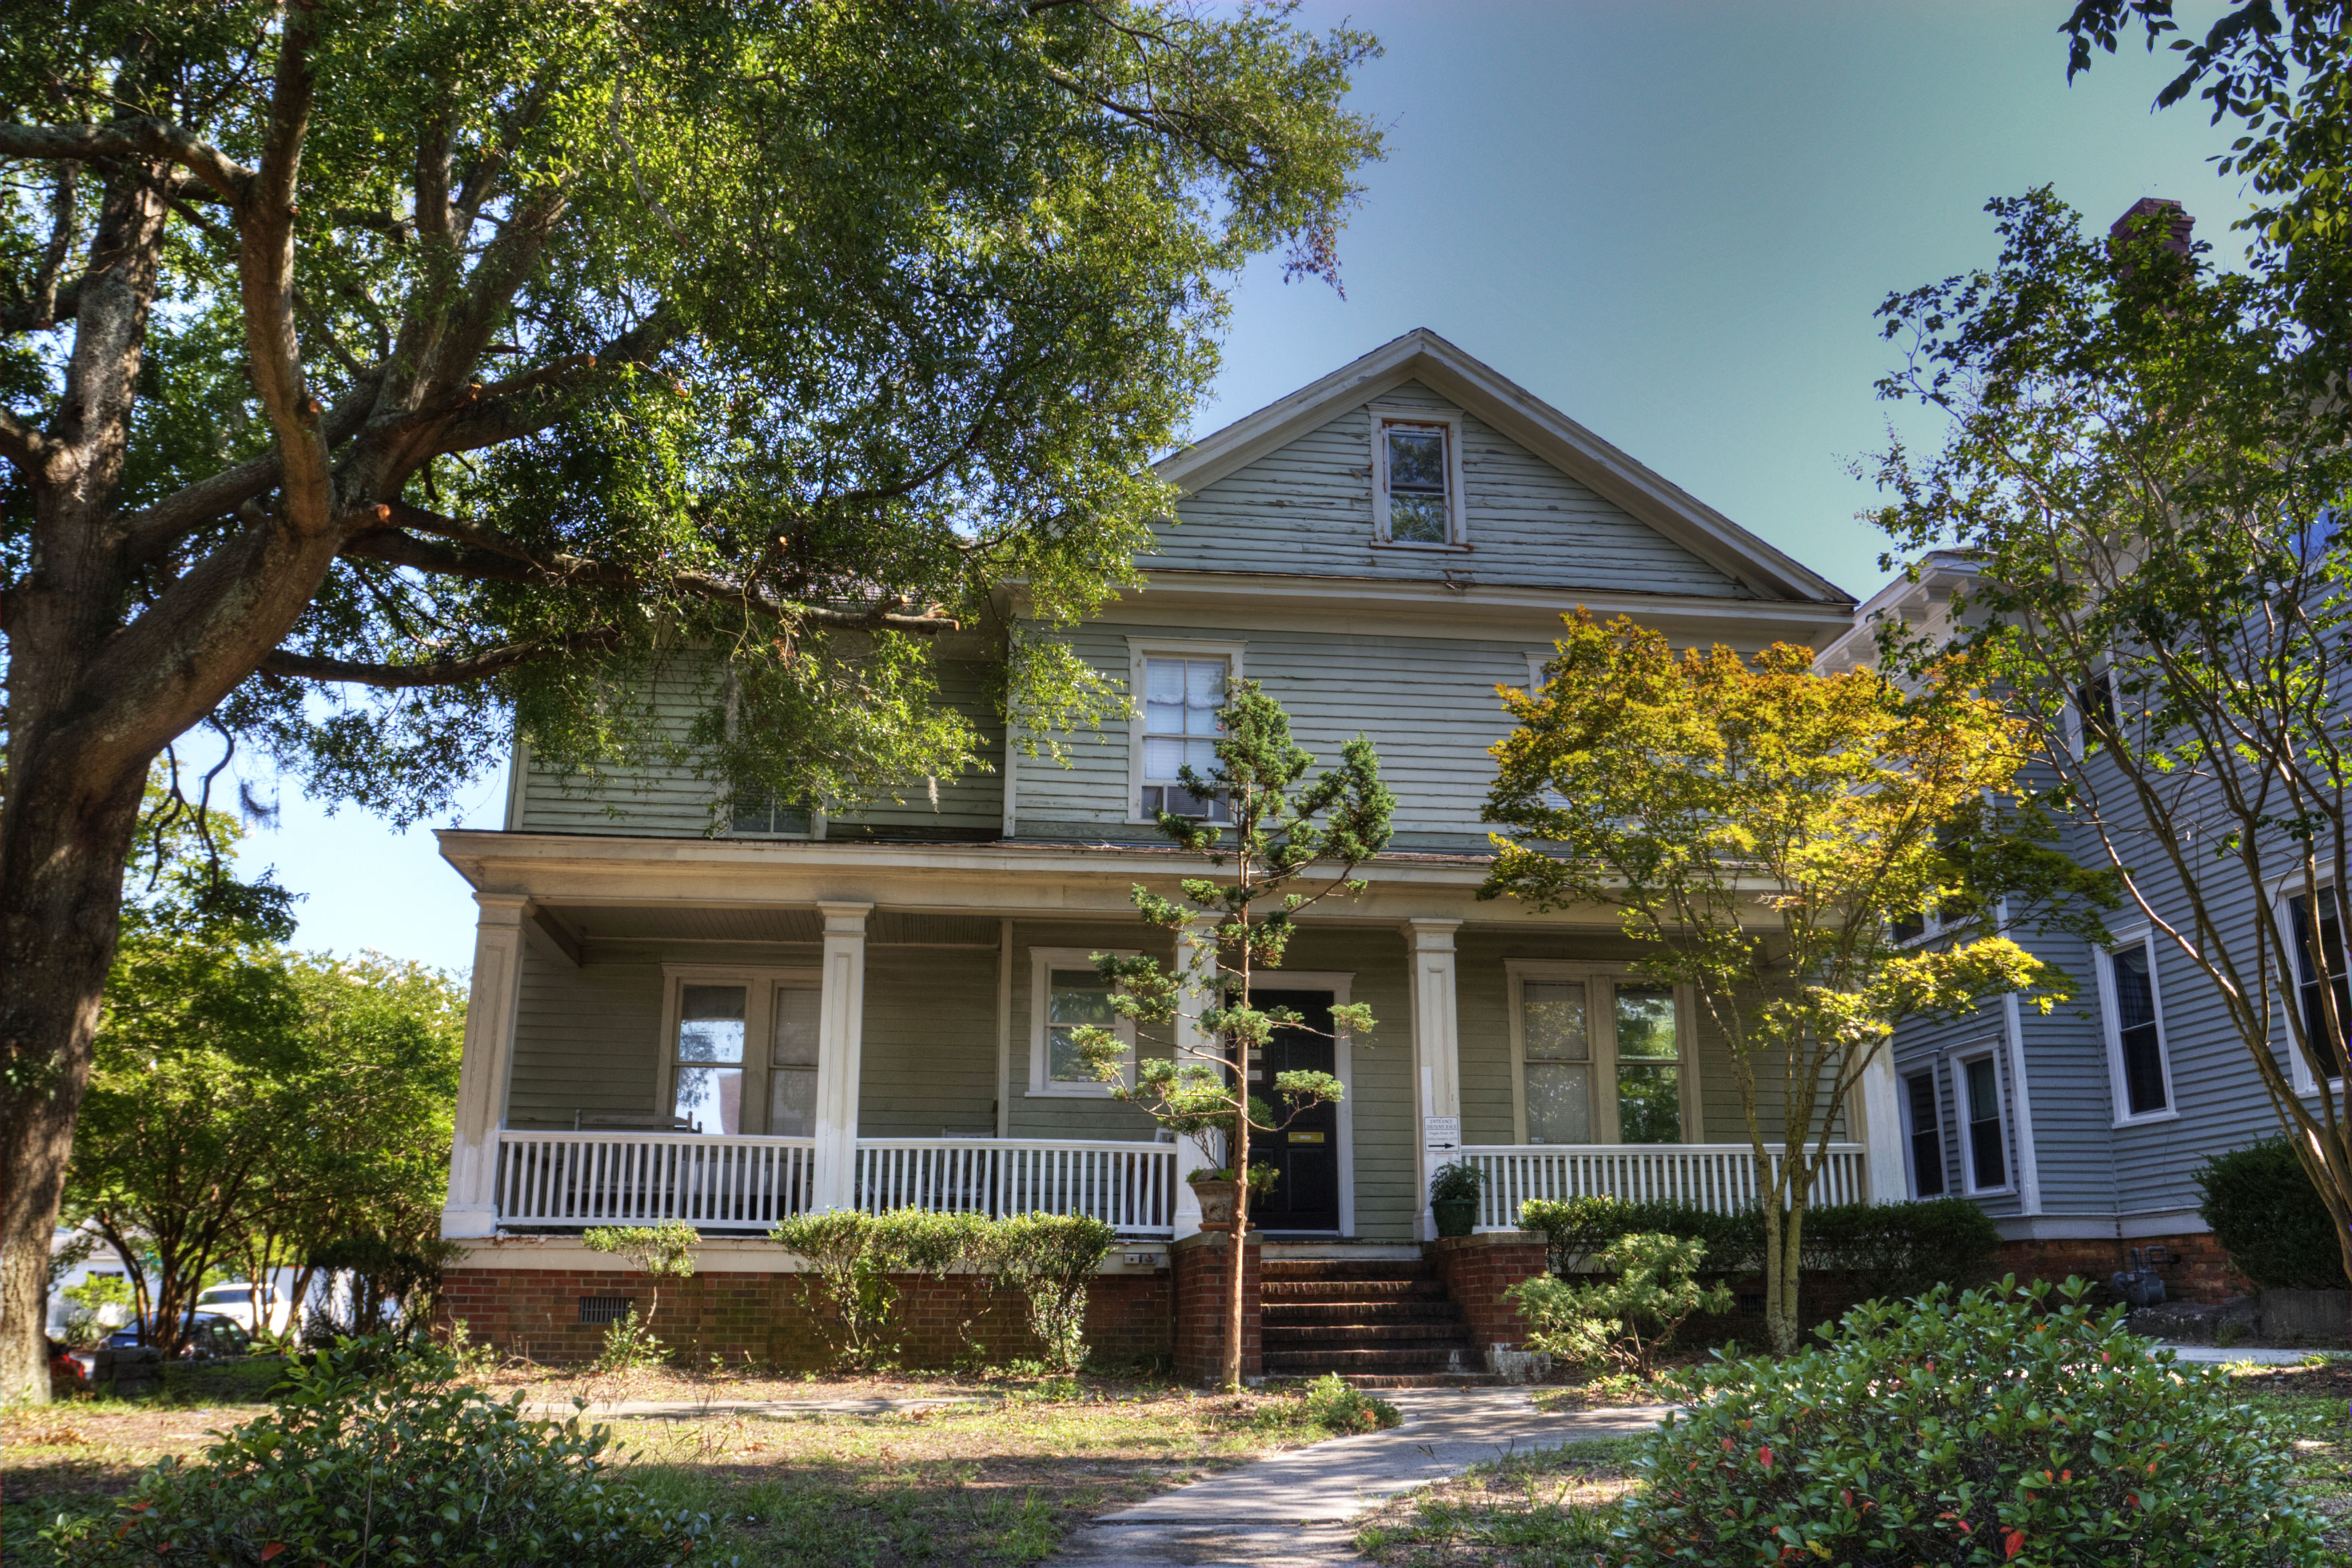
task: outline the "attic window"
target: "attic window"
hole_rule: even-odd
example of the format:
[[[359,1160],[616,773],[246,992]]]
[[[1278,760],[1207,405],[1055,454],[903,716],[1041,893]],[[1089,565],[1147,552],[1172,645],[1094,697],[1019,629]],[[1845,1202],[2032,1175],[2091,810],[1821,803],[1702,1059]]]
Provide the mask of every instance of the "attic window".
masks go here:
[[[1380,417],[1376,421],[1373,466],[1376,537],[1381,543],[1441,548],[1465,543],[1460,501],[1459,426],[1456,419],[1444,416],[1423,417]]]

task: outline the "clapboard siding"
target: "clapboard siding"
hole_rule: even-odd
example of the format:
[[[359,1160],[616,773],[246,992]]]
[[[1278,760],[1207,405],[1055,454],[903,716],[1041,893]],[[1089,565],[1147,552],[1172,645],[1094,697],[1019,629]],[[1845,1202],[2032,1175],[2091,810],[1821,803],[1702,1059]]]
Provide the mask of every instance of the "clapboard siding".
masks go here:
[[[698,837],[725,831],[727,823],[712,807],[719,787],[688,769],[645,765],[594,773],[562,773],[532,758],[525,769],[508,826],[520,831]],[[844,826],[918,827],[974,831],[993,830],[1002,824],[1003,782],[995,767],[1003,749],[1003,723],[997,716],[986,666],[951,659],[937,668],[940,701],[962,713],[979,733],[976,762],[959,775],[938,779],[936,809],[928,781],[912,779],[866,805],[835,814]],[[685,735],[700,699],[688,677],[675,673],[656,689],[656,709],[673,735]]]
[[[509,1114],[509,1126],[572,1128],[577,1112],[647,1113],[655,1110],[664,982],[658,963],[594,964],[574,969],[549,960],[527,946],[521,963]]]
[[[2001,1217],[2022,1213],[2018,1179],[2021,1167],[2021,1131],[2003,1012],[1997,1005],[1951,1018],[1908,1021],[1898,1030],[1895,1060],[1898,1073],[1908,1074],[1933,1066],[1937,1074],[1941,1123],[1944,1135],[1948,1194],[1972,1196],[1990,1213]],[[2009,1183],[2001,1192],[1979,1194],[1969,1192],[1963,1144],[1965,1110],[1951,1053],[1961,1050],[1969,1055],[1989,1045],[1996,1058],[2004,1103],[2004,1124]],[[2042,1103],[2042,1089],[2029,1079],[2029,1094],[2038,1113]]]
[[[1468,551],[1429,552],[1375,547],[1371,510],[1370,447],[1374,410],[1450,407],[1419,384],[1408,382],[1180,500],[1176,524],[1158,529],[1156,565],[1188,569],[1391,579],[1435,579],[1444,568],[1470,572],[1481,584],[1574,587],[1729,596],[1747,592],[1736,581],[1467,414],[1464,417],[1462,463]]]
[[[859,1116],[860,1135],[877,1138],[993,1134],[996,1108],[998,953],[989,950],[868,945],[866,971]]]

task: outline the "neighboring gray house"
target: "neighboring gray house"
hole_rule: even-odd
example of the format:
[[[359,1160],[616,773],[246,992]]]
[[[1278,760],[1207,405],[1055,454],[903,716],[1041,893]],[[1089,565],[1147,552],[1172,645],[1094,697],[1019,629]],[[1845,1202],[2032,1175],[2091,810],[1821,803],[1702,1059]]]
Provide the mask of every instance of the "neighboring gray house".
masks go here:
[[[1966,1195],[1997,1218],[2008,1264],[2022,1275],[2106,1277],[2137,1247],[2152,1257],[2175,1298],[2216,1299],[2229,1290],[2227,1264],[2199,1212],[2195,1174],[2209,1156],[2277,1133],[2277,1114],[2210,981],[2129,905],[2107,920],[2114,941],[2103,950],[2069,937],[2019,935],[2038,956],[2062,966],[2076,980],[2078,997],[2046,1016],[2011,998],[1952,1022],[1906,1022],[1895,1044],[1907,1190],[1913,1196]],[[1934,552],[1921,562],[1916,581],[1899,577],[1859,607],[1853,630],[1823,650],[1817,667],[1830,672],[1874,661],[1879,624],[1891,616],[1932,637],[1948,629],[1953,598],[1976,578],[1975,566],[1957,552]],[[2318,1090],[2290,1045],[2283,1018],[2273,1047],[2295,1086],[2308,1096]],[[2095,837],[2074,824],[2062,847],[2084,866],[2105,863]],[[2305,1005],[2302,985],[2278,987],[2280,1005]],[[2252,912],[2241,897],[2228,912],[2250,927]],[[1923,919],[1918,941],[1935,941],[1933,916]],[[2103,688],[2086,700],[2113,701]],[[2282,916],[2295,914],[2283,892]]]
[[[1182,868],[1145,813],[1185,803],[1174,765],[1206,762],[1212,713],[1230,679],[1255,678],[1291,712],[1300,742],[1328,762],[1359,730],[1371,736],[1399,804],[1394,847],[1368,868],[1370,893],[1307,921],[1274,986],[1302,1009],[1369,1002],[1379,1024],[1368,1038],[1281,1041],[1276,1063],[1336,1070],[1348,1097],[1271,1142],[1285,1175],[1264,1223],[1296,1245],[1412,1244],[1423,1237],[1427,1168],[1457,1152],[1490,1169],[1489,1224],[1507,1223],[1523,1195],[1598,1190],[1736,1203],[1752,1178],[1731,1072],[1689,999],[1636,984],[1612,916],[1476,900],[1488,846],[1478,817],[1507,720],[1496,689],[1527,685],[1569,610],[1629,615],[1685,642],[1824,642],[1851,626],[1851,598],[1446,342],[1415,331],[1171,457],[1160,470],[1184,492],[1136,589],[1064,637],[1132,698],[1130,720],[1074,741],[1066,768],[1016,756],[1009,736],[995,765],[873,810],[745,819],[710,834],[709,787],[681,775],[594,794],[520,756],[503,829],[441,833],[442,851],[477,889],[481,912],[446,1235],[466,1245],[470,1269],[592,1268],[562,1233],[603,1219],[669,1217],[756,1238],[779,1214],[824,1206],[1062,1207],[1097,1213],[1147,1246],[1198,1228],[1180,1148],[1076,1067],[1066,1026],[1106,1014],[1090,952],[1167,948],[1130,907],[1133,884],[1168,885]],[[1904,1182],[1890,1079],[1874,1087],[1882,1115],[1839,1151],[1825,1199],[1898,1194]],[[948,688],[979,693],[1001,647],[971,634],[942,646]]]

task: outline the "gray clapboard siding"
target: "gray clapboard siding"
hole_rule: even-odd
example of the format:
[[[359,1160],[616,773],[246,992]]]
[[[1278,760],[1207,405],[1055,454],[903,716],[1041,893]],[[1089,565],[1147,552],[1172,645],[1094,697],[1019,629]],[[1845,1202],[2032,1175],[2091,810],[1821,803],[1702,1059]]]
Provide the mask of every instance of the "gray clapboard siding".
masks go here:
[[[1472,572],[1481,584],[1611,588],[1615,590],[1733,596],[1746,593],[1737,582],[1470,416],[1464,416],[1462,464],[1469,551],[1434,552],[1373,546],[1370,481],[1372,409],[1451,406],[1417,383],[1408,382],[1180,501],[1177,525],[1159,528],[1156,564],[1184,569],[1400,579],[1435,579],[1443,567]]]
[[[994,1134],[998,954],[985,950],[868,945],[866,963],[859,1114],[860,1136],[881,1138]]]
[[[522,954],[508,1124],[516,1127],[572,1128],[576,1112],[644,1113],[653,1111],[664,992],[659,963],[593,964],[576,969],[551,963],[527,945]]]

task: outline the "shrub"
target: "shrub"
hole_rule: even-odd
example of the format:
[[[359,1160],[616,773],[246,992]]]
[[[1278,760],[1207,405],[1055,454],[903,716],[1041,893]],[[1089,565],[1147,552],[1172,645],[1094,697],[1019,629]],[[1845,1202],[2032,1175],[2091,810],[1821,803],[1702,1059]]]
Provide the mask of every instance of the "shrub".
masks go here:
[[[1650,1440],[1647,1487],[1630,1506],[1619,1545],[1623,1563],[2131,1563],[2145,1568],[2265,1568],[2325,1560],[2320,1524],[2289,1489],[2289,1440],[2264,1415],[2232,1402],[2223,1369],[2186,1364],[2123,1330],[2120,1310],[2095,1313],[2081,1303],[2088,1287],[2071,1280],[2053,1304],[2049,1285],[2002,1284],[1954,1299],[1941,1287],[1922,1302],[1856,1307],[1821,1346],[1779,1361],[1731,1361],[1685,1376],[1675,1392],[1689,1405]]]
[[[1657,1233],[1637,1233],[1618,1238],[1597,1255],[1596,1262],[1613,1278],[1601,1283],[1574,1287],[1549,1274],[1522,1280],[1505,1292],[1534,1328],[1528,1341],[1533,1348],[1577,1363],[1614,1361],[1646,1379],[1655,1352],[1695,1311],[1727,1312],[1733,1307],[1730,1292],[1722,1287],[1702,1288],[1694,1277],[1705,1260],[1706,1244]]]
[[[523,1417],[520,1392],[508,1403],[446,1380],[454,1368],[447,1357],[416,1353],[386,1336],[292,1363],[275,1411],[229,1432],[194,1462],[166,1458],[142,1477],[110,1529],[70,1542],[72,1561],[164,1568],[206,1564],[366,1563],[391,1567],[577,1563],[626,1568],[686,1562],[707,1542],[708,1516],[656,1510],[604,1461],[609,1429]],[[381,1366],[373,1380],[361,1368]]]
[[[1056,1372],[1075,1372],[1085,1359],[1084,1321],[1089,1286],[1101,1261],[1117,1242],[1117,1233],[1109,1225],[1090,1216],[1034,1213],[975,1226],[970,1233],[970,1254],[996,1286],[1019,1291],[1025,1301],[1029,1328],[1045,1347],[1046,1363]]]
[[[897,1354],[897,1342],[884,1339],[899,1292],[887,1277],[894,1272],[924,1272],[940,1278],[971,1250],[975,1229],[989,1223],[975,1215],[901,1209],[877,1215],[856,1210],[835,1210],[784,1219],[771,1230],[772,1238],[808,1260],[818,1278],[842,1332],[840,1357],[850,1366],[871,1365]]]
[[[598,1355],[589,1367],[595,1373],[616,1373],[659,1368],[667,1359],[667,1352],[662,1342],[650,1331],[650,1320],[641,1322],[634,1306],[629,1307],[623,1319],[609,1325]]]
[[[2201,1213],[2235,1268],[2258,1286],[2272,1289],[2345,1289],[2347,1280],[2333,1220],[2291,1146],[2281,1137],[2212,1157],[2197,1174],[2202,1196]]]
[[[1576,1273],[1607,1247],[1627,1235],[1653,1233],[1701,1243],[1715,1272],[1743,1272],[1756,1268],[1761,1257],[1761,1221],[1754,1210],[1727,1215],[1677,1202],[1633,1202],[1607,1195],[1563,1200],[1529,1200],[1522,1204],[1517,1224],[1546,1236],[1549,1269],[1559,1276]]]
[[[1403,1415],[1396,1405],[1348,1384],[1338,1373],[1332,1372],[1309,1381],[1302,1391],[1308,1420],[1331,1431],[1342,1433],[1371,1432],[1401,1426]]]
[[[1463,1162],[1454,1162],[1440,1167],[1433,1173],[1430,1185],[1430,1197],[1433,1202],[1475,1202],[1483,1192],[1486,1173],[1478,1167]]]
[[[1807,1270],[1834,1270],[1851,1275],[1864,1297],[1913,1298],[1942,1284],[1962,1289],[1982,1284],[1992,1279],[2000,1239],[1997,1224],[1978,1205],[1961,1197],[1917,1202],[1832,1205],[1812,1209],[1805,1215],[1802,1239],[1803,1265]]]

